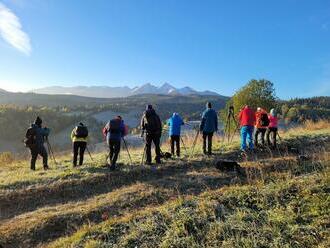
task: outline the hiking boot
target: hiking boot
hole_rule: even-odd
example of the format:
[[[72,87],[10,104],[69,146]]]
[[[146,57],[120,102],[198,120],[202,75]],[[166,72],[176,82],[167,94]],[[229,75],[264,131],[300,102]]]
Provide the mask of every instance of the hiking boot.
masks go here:
[[[114,165],[112,165],[109,167],[110,171],[114,171],[116,168],[116,166]]]
[[[152,165],[151,161],[146,161],[145,164],[148,165]]]
[[[49,167],[48,166],[44,166],[44,170],[49,170]]]
[[[35,167],[31,167],[30,169],[34,171],[35,171]]]
[[[162,164],[161,160],[157,160],[156,163],[157,164]]]

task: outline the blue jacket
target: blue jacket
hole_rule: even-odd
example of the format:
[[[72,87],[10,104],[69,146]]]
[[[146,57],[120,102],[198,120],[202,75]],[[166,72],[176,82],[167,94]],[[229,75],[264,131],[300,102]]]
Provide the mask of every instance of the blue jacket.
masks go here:
[[[41,149],[43,147],[45,140],[48,136],[50,132],[50,129],[48,128],[42,128],[35,124],[31,124],[31,128],[33,128],[35,130],[36,136],[35,144],[37,149]]]
[[[167,123],[169,127],[169,136],[178,135],[182,134],[181,133],[181,125],[184,125],[184,123],[181,117],[176,113],[174,113],[172,117],[169,119]]]
[[[200,127],[200,131],[207,133],[212,133],[218,131],[218,119],[216,111],[213,109],[209,108],[205,110],[202,115],[202,119]]]
[[[110,129],[110,121],[106,124],[105,129],[107,129],[108,130],[106,134],[106,139],[109,144],[110,139],[111,140],[117,141],[121,141],[122,137],[123,137],[125,132],[125,127],[124,122],[125,121],[121,120],[119,131],[120,132],[111,132]],[[119,119],[118,121],[120,121]]]

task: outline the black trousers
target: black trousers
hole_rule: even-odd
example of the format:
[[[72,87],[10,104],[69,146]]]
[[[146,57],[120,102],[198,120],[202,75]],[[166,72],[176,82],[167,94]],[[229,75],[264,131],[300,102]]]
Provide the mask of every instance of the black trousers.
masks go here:
[[[269,146],[271,146],[276,147],[277,143],[276,145],[277,133],[278,129],[274,127],[269,127],[271,128],[268,128],[266,132],[267,142]],[[269,136],[272,136],[272,139],[270,139],[271,137]]]
[[[153,142],[155,146],[155,148],[156,158],[155,156],[156,163],[160,163],[160,137],[162,137],[158,134],[147,134],[146,137],[146,162],[150,164],[152,160],[151,151],[151,147]]]
[[[180,136],[178,135],[173,135],[170,137],[171,147],[171,152],[173,156],[175,153],[175,145],[176,147],[176,154],[179,158],[180,156]]]
[[[48,154],[44,146],[42,144],[42,147],[36,147],[30,148],[31,156],[30,168],[33,170],[35,170],[35,165],[39,154],[43,159],[43,166],[46,170],[48,167]]]
[[[118,157],[121,147],[121,141],[119,140],[110,140],[109,143],[109,148],[110,150],[109,157],[111,165],[111,166],[115,166],[117,161]]]
[[[254,135],[254,144],[257,148],[258,144],[259,146],[258,141],[260,135],[261,137],[262,146],[263,145],[265,145],[265,138],[266,128],[257,128]]]
[[[78,142],[73,142],[73,166],[77,166],[77,162],[78,154],[79,152],[79,165],[82,165],[83,163],[84,158],[84,154],[87,144],[86,142],[76,141]]]
[[[203,153],[206,154],[210,154],[211,156],[212,152],[212,144],[213,132],[207,133],[209,132],[203,132]]]

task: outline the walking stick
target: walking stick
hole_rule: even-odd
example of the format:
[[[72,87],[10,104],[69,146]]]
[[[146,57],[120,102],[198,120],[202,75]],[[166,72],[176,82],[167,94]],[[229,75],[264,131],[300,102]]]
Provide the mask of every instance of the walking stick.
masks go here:
[[[87,145],[86,144],[86,149],[92,161],[93,161],[93,159]]]
[[[130,160],[130,163],[133,164],[132,161],[129,151],[126,141],[122,136],[122,139],[124,143],[126,149]]]
[[[51,146],[49,142],[48,137],[46,137],[46,141],[48,149],[49,155],[50,153],[51,157],[54,161],[55,165],[57,165],[57,161],[56,160]]]

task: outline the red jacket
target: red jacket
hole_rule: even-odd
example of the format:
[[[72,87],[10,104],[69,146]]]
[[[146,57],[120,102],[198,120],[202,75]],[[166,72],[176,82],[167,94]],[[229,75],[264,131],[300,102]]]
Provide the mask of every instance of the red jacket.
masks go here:
[[[254,126],[255,124],[256,119],[255,118],[255,114],[253,110],[250,107],[246,106],[240,111],[240,112],[238,117],[240,122],[240,126]]]

